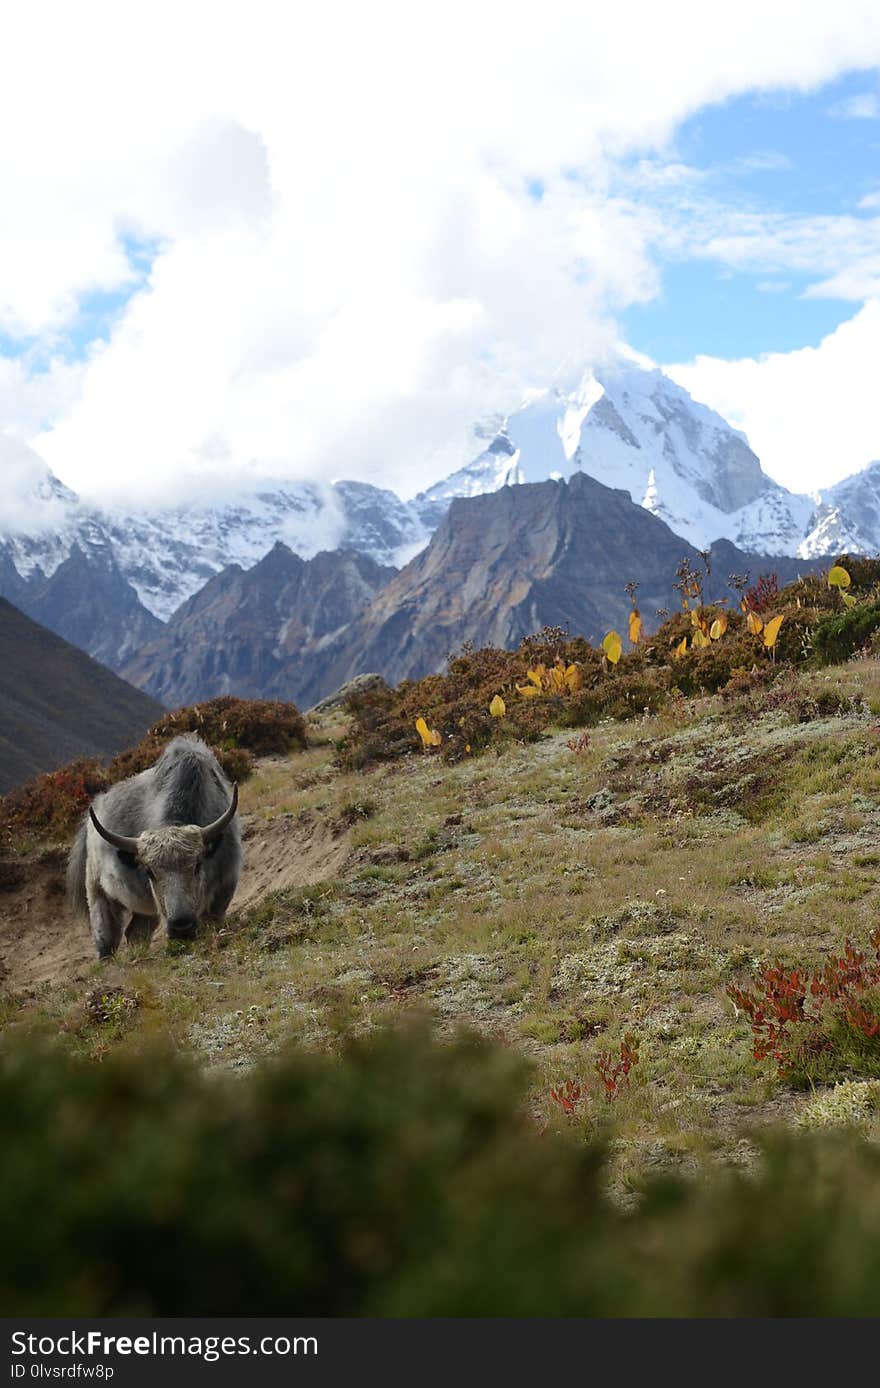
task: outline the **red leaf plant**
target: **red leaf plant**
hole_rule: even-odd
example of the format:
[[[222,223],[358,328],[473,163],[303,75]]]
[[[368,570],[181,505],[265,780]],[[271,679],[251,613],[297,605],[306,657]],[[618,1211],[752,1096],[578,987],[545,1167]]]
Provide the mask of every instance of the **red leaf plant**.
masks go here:
[[[858,949],[847,939],[841,956],[830,955],[812,974],[801,968],[787,969],[780,961],[760,968],[749,987],[728,986],[727,992],[737,1008],[745,1014],[752,1028],[754,1060],[773,1059],[782,1078],[805,1066],[811,1059],[834,1048],[828,1029],[828,1019],[868,1040],[880,1037],[880,1016],[872,993],[880,984],[880,926],[869,937],[872,954]]]
[[[620,1043],[619,1059],[615,1059],[611,1051],[602,1051],[594,1064],[594,1068],[602,1082],[606,1100],[611,1101],[617,1098],[628,1084],[631,1070],[637,1064],[639,1057],[637,1038],[628,1031]],[[550,1089],[550,1097],[570,1116],[575,1113],[579,1104],[587,1100],[589,1091],[587,1085],[569,1079],[560,1087]]]

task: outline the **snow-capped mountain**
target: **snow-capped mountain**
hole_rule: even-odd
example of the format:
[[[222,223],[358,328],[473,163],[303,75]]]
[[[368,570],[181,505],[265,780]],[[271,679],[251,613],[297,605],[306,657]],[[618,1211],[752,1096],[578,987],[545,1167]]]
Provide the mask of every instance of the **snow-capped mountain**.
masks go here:
[[[47,575],[55,571],[66,558],[87,524],[85,514],[80,516],[78,498],[53,475],[43,460],[21,440],[0,433],[0,477],[3,481],[0,496],[0,554],[7,565],[11,563],[20,578],[29,579],[38,567]]]
[[[467,448],[446,454],[452,474],[409,501],[364,482],[264,481],[223,497],[168,510],[101,508],[87,505],[53,476],[42,460],[21,442],[0,435],[0,594],[119,669],[122,649],[136,649],[187,600],[230,564],[249,570],[279,542],[306,561],[323,551],[352,550],[383,567],[401,567],[425,546],[455,498],[471,497],[519,483],[570,479],[580,472],[628,496],[698,549],[723,538],[752,553],[808,558],[845,551],[880,554],[880,462],[816,497],[791,493],[768,478],[744,436],[656,369],[623,358],[533,393],[508,419],[494,417],[474,426]]]
[[[496,419],[487,424],[476,426],[472,433],[472,444],[479,449],[473,459],[447,477],[416,497],[413,504],[420,518],[430,531],[436,529],[453,499],[484,494],[524,480],[519,465],[519,452],[508,436],[504,419]]]
[[[510,483],[565,479],[581,470],[609,487],[627,490],[633,500],[664,520],[675,532],[701,548],[723,537],[746,549],[771,554],[796,554],[811,529],[817,501],[811,497],[792,494],[768,478],[744,436],[709,408],[698,403],[660,371],[623,361],[603,370],[590,370],[568,390],[558,386],[536,394],[507,420],[475,460],[415,500],[424,519],[434,519],[434,509],[455,497],[479,494]]]
[[[874,461],[861,471],[845,479],[820,494],[811,531],[799,548],[799,553],[806,557],[814,555],[841,552],[877,554],[880,543],[880,461]]]
[[[0,574],[10,574],[9,564],[28,587],[51,577],[77,549],[95,563],[115,565],[147,610],[163,621],[213,576],[232,563],[248,570],[280,541],[306,560],[322,551],[346,548],[365,554],[379,564],[399,567],[426,543],[430,535],[415,509],[390,492],[361,482],[340,482],[334,485],[276,481],[216,503],[133,513],[119,508],[91,508],[55,478],[38,456],[19,442],[0,436],[0,464],[5,492],[0,502]],[[16,462],[15,470],[6,466],[7,458]]]

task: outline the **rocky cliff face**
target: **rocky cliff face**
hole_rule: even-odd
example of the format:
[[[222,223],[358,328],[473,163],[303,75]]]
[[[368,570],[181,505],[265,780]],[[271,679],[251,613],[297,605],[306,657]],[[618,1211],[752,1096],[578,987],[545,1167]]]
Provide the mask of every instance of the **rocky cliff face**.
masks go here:
[[[27,584],[21,580],[6,587],[0,573],[0,590],[32,618],[74,645],[80,647],[109,668],[118,671],[146,644],[156,639],[163,629],[163,624],[141,604],[134,589],[123,576],[110,550],[86,552],[74,543],[69,555],[47,579],[37,572]]]
[[[298,698],[312,660],[358,617],[395,571],[351,551],[324,552],[305,562],[280,542],[258,564],[247,570],[233,564],[215,576],[177,611],[168,624],[123,667],[126,678],[172,708],[228,693],[248,697]]]

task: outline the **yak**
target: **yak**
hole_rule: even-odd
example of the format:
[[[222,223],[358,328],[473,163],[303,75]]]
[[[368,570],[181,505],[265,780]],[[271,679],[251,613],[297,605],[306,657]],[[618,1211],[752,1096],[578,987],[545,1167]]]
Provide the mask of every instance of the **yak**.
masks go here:
[[[75,914],[90,921],[98,958],[107,958],[116,952],[124,932],[128,943],[148,941],[161,921],[170,939],[191,939],[203,918],[223,918],[236,889],[242,864],[237,785],[230,786],[214,754],[200,738],[186,734],[171,740],[153,766],[113,786],[95,799],[75,838],[68,865],[68,894]]]

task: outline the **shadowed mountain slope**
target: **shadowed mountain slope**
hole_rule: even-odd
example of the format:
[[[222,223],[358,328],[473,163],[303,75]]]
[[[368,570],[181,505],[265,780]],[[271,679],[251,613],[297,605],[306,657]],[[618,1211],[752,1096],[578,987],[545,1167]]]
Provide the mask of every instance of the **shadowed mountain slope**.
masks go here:
[[[81,651],[38,624],[5,600],[0,598],[0,793],[38,773],[50,770],[81,756],[112,755],[135,743],[163,712],[158,704]]]
[[[157,637],[163,629],[163,623],[141,604],[135,590],[121,572],[110,550],[86,552],[76,543],[69,555],[49,577],[36,579],[4,593],[33,619],[115,671],[119,671],[143,645]]]
[[[374,596],[396,571],[356,552],[341,550],[321,553],[304,561],[279,541],[261,561],[247,571],[233,564],[209,580],[203,589],[185,602],[153,641],[143,646],[123,669],[126,678],[170,706],[189,704],[228,693],[244,697],[274,697],[294,700],[307,673],[306,666],[362,613]]]

